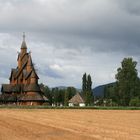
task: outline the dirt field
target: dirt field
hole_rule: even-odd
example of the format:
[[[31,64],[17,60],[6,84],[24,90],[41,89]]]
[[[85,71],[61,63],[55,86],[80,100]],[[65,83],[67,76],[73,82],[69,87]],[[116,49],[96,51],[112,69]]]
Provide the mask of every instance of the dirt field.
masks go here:
[[[104,110],[38,110],[8,109],[0,109],[0,140],[95,140],[140,140],[140,111],[132,111]]]

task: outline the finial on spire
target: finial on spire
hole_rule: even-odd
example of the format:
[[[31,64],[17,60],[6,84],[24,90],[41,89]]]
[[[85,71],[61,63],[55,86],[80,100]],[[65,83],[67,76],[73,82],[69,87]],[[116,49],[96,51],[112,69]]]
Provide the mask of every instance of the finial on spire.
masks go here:
[[[23,41],[25,41],[25,32],[23,32]]]

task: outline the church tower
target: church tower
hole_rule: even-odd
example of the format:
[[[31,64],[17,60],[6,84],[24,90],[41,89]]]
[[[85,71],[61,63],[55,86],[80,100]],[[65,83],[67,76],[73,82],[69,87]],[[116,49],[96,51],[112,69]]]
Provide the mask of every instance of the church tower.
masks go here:
[[[21,54],[23,55],[27,53],[27,46],[25,40],[25,33],[23,33],[23,40],[21,46]]]
[[[31,54],[30,52],[27,52],[27,47],[25,39],[25,33],[23,33],[23,39],[17,61],[18,61],[18,65],[17,68],[13,68],[11,71],[10,78],[9,77],[10,83],[8,84],[3,84],[1,89],[3,97],[5,95],[10,98],[12,96],[16,97],[16,102],[17,102],[22,105],[23,104],[27,105],[31,105],[42,104],[44,101],[45,103],[44,97],[40,89],[38,82],[39,77],[38,76],[35,69],[32,61]],[[11,103],[13,101],[12,99]]]

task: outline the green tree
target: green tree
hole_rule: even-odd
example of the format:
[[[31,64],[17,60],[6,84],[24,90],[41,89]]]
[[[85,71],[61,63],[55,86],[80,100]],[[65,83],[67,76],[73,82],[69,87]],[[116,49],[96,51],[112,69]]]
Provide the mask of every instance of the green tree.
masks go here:
[[[132,58],[124,58],[122,62],[121,63],[121,67],[117,69],[118,74],[117,72],[116,77],[117,82],[116,83],[116,87],[115,87],[117,92],[116,94],[118,98],[119,102],[120,100],[119,104],[124,106],[128,106],[131,99],[132,98],[136,96],[138,96],[139,92],[139,80],[137,71],[136,67],[137,63],[135,60],[134,62]]]
[[[140,99],[137,97],[133,98],[130,100],[130,101],[129,105],[132,106],[138,106],[139,108],[140,104]]]
[[[87,89],[86,94],[87,92],[86,99],[86,103],[87,105],[91,105],[93,103],[93,99],[92,88],[92,83],[91,76],[89,74],[87,77]]]
[[[116,93],[117,93],[117,91],[116,86],[117,88],[116,82],[114,83],[112,83],[105,86],[104,91],[104,99],[110,100],[111,99],[115,105],[117,105],[119,101],[119,99]]]
[[[85,73],[82,78],[82,90],[84,97],[86,95],[87,87],[87,77],[86,73]]]
[[[87,90],[90,92],[92,92],[92,83],[91,76],[89,74],[87,77]]]
[[[68,100],[68,94],[67,90],[65,90],[64,101],[64,106],[68,106],[68,102],[69,98]]]
[[[59,89],[58,93],[59,92],[58,98],[58,102],[59,106],[60,104],[64,105],[65,100],[64,102],[65,99],[65,95],[66,89]]]
[[[45,95],[48,99],[50,105],[52,105],[52,97],[50,88],[42,83],[39,85],[42,92],[43,95],[44,93],[44,97]]]
[[[55,106],[58,106],[59,98],[59,89],[57,88],[52,88],[51,95],[52,93],[52,101],[54,105],[55,103]]]
[[[87,76],[86,72],[83,76],[82,81],[82,93],[84,97],[86,105],[87,107],[87,105],[91,105],[93,102],[92,86],[92,82],[91,77],[90,75]]]

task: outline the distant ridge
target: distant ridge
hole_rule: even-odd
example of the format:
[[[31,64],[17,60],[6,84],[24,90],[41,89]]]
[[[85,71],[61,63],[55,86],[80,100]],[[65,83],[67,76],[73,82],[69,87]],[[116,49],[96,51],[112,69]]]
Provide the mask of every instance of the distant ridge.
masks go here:
[[[64,90],[68,88],[69,87],[73,87],[74,86],[70,86],[66,87],[68,86],[56,86],[58,87],[53,87],[49,89],[58,88],[60,90]],[[76,90],[77,92],[81,92],[82,90],[74,87]]]
[[[52,87],[54,88],[58,88],[60,90],[67,89],[67,87],[65,86],[60,86],[56,87]],[[51,87],[51,89],[52,89],[52,88]]]
[[[116,83],[114,82],[106,84],[103,85],[100,85],[96,87],[92,90],[93,92],[94,97],[100,98],[104,97],[104,88],[109,85]],[[67,86],[59,86],[55,87],[51,87],[50,89],[57,88],[60,90],[64,90],[68,88]],[[80,89],[76,88],[77,92],[81,93],[82,89]]]
[[[104,97],[104,88],[109,85],[114,84],[114,82],[112,83],[110,83],[98,86],[93,89],[93,95],[98,98],[100,98]]]

